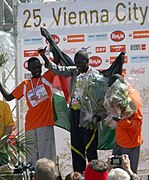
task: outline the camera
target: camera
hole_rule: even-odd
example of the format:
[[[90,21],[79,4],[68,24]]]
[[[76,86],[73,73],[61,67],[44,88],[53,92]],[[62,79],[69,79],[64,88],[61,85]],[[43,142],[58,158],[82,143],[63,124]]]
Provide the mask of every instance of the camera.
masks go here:
[[[122,157],[118,155],[114,155],[111,159],[111,165],[121,165],[122,161]]]

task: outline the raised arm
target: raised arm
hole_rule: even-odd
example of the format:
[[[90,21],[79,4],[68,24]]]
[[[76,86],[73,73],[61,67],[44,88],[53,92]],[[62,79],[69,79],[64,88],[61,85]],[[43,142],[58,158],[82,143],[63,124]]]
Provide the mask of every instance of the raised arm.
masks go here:
[[[56,59],[60,59],[65,66],[73,66],[75,65],[71,58],[66,54],[60,50],[60,49],[57,45],[52,38],[50,34],[46,29],[41,27],[40,29],[42,37],[43,35],[49,43],[52,48],[53,46],[53,53],[55,57],[54,58],[56,57]]]
[[[40,48],[38,51],[38,52],[45,62],[45,67],[47,68],[55,74],[58,75],[66,77],[72,76],[72,74],[76,72],[76,66],[64,66],[58,65],[54,63],[56,61],[57,64],[58,62],[58,60],[54,60],[53,62],[46,57],[45,53],[46,49],[47,48]]]
[[[14,99],[14,95],[13,97],[12,93],[8,93],[4,88],[0,82],[0,91],[5,99],[8,101],[10,101]]]

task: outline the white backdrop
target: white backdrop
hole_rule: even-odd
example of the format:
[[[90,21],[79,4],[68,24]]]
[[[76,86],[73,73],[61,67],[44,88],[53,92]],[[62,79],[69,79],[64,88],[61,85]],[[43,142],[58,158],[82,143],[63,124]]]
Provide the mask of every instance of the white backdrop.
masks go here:
[[[90,65],[98,69],[104,69],[110,66],[113,59],[122,51],[126,51],[126,60],[124,66],[124,70],[129,81],[137,88],[141,95],[143,104],[143,113],[144,117],[143,122],[143,131],[144,143],[141,148],[149,148],[148,134],[149,120],[149,80],[148,76],[149,72],[149,5],[148,0],[132,0],[131,2],[128,0],[123,1],[115,0],[111,1],[107,0],[80,0],[67,1],[40,3],[27,3],[19,5],[18,14],[18,66],[20,70],[18,73],[19,80],[22,81],[26,72],[23,67],[23,62],[31,56],[38,56],[37,49],[46,45],[45,39],[40,35],[40,27],[46,28],[51,34],[55,41],[62,50],[72,58],[79,49],[83,48],[88,50],[90,57]],[[60,134],[56,134],[58,144],[62,137]],[[60,151],[61,146],[59,145],[57,151]],[[67,135],[67,131],[63,136]]]

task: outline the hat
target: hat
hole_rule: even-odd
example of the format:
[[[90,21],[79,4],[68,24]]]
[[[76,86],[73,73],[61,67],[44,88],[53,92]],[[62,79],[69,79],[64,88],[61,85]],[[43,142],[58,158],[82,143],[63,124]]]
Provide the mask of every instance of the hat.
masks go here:
[[[85,179],[86,180],[108,180],[108,170],[107,166],[103,161],[95,160],[93,161],[95,162],[89,162],[84,173]],[[103,165],[103,167],[102,171],[100,171],[101,170],[101,165]],[[98,168],[97,166],[99,165],[100,167],[100,170]],[[105,170],[104,163],[106,167],[106,168]],[[94,163],[93,165],[92,167],[92,163]]]

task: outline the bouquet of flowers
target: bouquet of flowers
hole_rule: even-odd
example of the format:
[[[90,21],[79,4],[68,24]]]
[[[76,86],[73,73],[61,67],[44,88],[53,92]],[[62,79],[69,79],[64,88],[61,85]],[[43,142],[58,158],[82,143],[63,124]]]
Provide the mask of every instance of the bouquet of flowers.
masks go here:
[[[76,88],[75,92],[74,93],[74,97],[75,97],[72,102],[72,108],[77,109],[77,108],[80,109],[82,116],[80,119],[80,125],[84,127],[92,129],[96,127],[97,127],[99,122],[97,117],[101,117],[100,118],[102,121],[107,115],[106,111],[103,105],[105,93],[107,89],[107,81],[109,80],[97,71],[89,71],[89,72],[82,74],[81,74],[77,77]]]
[[[122,118],[120,119],[129,118],[136,110],[137,106],[137,102],[134,101],[131,97],[131,92],[136,89],[133,89],[131,86],[126,80],[125,83],[123,83],[119,80],[118,79],[111,85],[113,86],[109,87],[105,95],[104,103],[104,107],[106,108],[108,114],[113,117]]]

